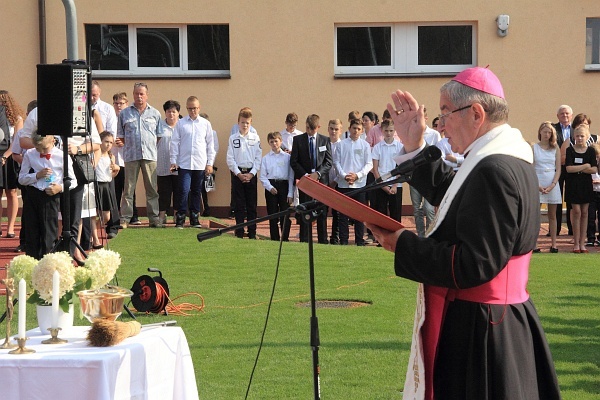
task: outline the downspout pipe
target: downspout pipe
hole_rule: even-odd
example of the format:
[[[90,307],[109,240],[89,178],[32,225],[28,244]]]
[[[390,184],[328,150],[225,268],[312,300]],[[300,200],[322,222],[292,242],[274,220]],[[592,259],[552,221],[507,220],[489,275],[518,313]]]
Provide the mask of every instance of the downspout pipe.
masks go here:
[[[46,13],[45,0],[38,0],[38,8],[39,16],[38,20],[39,24],[39,48],[40,64],[47,64],[47,57],[46,34]]]
[[[78,46],[77,25],[76,8],[73,0],[62,0],[63,4],[65,8],[66,26],[67,44],[67,60],[71,60],[74,61],[78,60]]]

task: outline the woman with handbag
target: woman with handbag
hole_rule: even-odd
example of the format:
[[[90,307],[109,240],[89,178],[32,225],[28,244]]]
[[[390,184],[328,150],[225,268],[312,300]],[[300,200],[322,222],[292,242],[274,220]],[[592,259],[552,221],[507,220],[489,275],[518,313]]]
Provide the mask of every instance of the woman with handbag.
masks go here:
[[[68,138],[68,153],[73,157],[73,165],[78,184],[77,187],[71,188],[69,209],[70,209],[71,236],[77,240],[83,250],[90,250],[92,238],[96,244],[100,241],[96,233],[91,228],[90,218],[96,218],[96,207],[94,186],[95,174],[92,160],[99,155],[101,141],[99,133],[103,131],[103,125],[99,114],[93,110],[92,115],[93,120],[90,127],[90,133],[86,136],[73,136]],[[70,252],[78,264],[82,264],[83,256],[75,244],[70,243]],[[82,219],[87,219],[84,226]]]
[[[14,229],[18,210],[17,181],[17,163],[13,160],[11,148],[11,143],[15,133],[22,129],[25,112],[8,91],[4,90],[0,90],[0,129],[3,131],[0,134],[0,153],[1,157],[0,170],[0,199],[4,191],[7,199],[7,233],[2,237],[9,238],[15,238],[15,233]],[[0,203],[0,218],[4,212]],[[0,227],[0,236],[2,231]]]

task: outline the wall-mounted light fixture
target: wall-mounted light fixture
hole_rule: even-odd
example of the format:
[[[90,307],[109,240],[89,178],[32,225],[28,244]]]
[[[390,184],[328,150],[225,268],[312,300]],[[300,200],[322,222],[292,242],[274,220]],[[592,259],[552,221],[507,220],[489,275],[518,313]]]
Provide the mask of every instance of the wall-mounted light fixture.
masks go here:
[[[498,36],[503,37],[507,36],[508,32],[509,22],[509,15],[507,15],[501,14],[503,15],[499,15],[496,19],[498,30],[497,32]]]

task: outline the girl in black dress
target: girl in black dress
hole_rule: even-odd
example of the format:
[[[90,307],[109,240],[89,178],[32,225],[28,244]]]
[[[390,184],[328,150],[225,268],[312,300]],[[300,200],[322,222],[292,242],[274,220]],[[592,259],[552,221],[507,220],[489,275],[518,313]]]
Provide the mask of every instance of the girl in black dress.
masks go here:
[[[574,253],[589,253],[585,246],[589,202],[593,199],[593,190],[591,174],[596,173],[598,169],[594,150],[587,145],[587,141],[590,136],[589,126],[585,125],[581,125],[574,130],[575,144],[567,149],[565,163],[567,174],[565,200],[572,204],[571,215],[571,220],[573,228],[574,244]]]

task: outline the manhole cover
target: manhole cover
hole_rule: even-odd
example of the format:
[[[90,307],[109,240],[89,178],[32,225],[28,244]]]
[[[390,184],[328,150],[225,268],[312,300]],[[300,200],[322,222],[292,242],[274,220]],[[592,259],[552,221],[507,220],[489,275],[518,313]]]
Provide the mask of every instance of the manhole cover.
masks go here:
[[[316,303],[316,308],[354,308],[368,306],[372,303],[363,301],[339,300],[317,300]],[[297,303],[297,307],[310,307],[312,303],[308,302]]]

